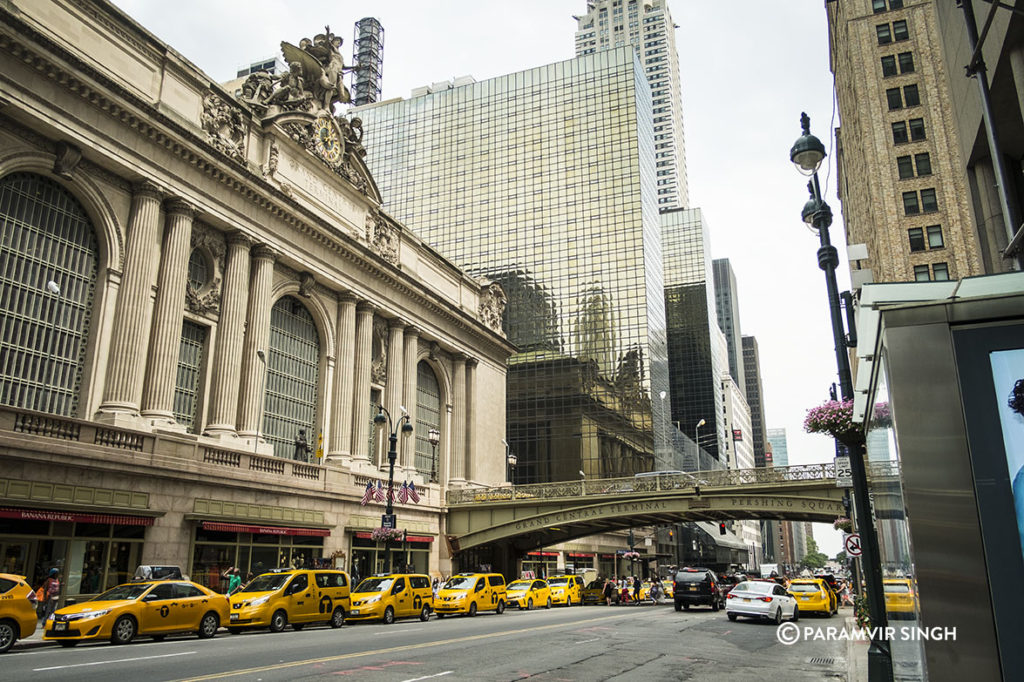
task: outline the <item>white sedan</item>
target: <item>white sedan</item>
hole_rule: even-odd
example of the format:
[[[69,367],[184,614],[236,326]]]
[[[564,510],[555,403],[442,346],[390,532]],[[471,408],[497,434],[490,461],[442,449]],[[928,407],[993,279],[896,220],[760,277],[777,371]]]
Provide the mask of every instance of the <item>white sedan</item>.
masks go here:
[[[786,618],[796,621],[799,617],[799,610],[796,600],[781,586],[773,582],[755,581],[745,581],[736,585],[727,595],[726,612],[730,621],[735,621],[740,615],[764,619],[779,624]]]

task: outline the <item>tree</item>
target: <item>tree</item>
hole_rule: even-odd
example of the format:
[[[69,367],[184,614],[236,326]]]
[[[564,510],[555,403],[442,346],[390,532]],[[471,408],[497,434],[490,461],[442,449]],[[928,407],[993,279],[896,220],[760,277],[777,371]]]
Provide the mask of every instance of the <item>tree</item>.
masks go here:
[[[835,561],[841,565],[845,565],[847,561],[847,555],[845,551],[839,551],[835,557]]]
[[[808,551],[800,562],[801,567],[809,569],[818,569],[823,568],[828,560],[828,556],[819,551],[817,544],[812,537],[808,537],[806,542]]]

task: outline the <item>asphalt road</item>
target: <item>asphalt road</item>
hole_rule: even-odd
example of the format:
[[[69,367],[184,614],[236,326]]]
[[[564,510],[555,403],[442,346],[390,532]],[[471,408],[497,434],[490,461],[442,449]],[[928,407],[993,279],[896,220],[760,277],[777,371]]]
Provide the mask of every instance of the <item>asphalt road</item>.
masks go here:
[[[418,619],[402,620],[392,625],[353,622],[338,630],[318,626],[275,634],[263,631],[232,635],[222,631],[211,641],[182,636],[157,643],[142,637],[128,646],[84,643],[70,650],[54,646],[13,650],[0,658],[0,680],[62,680],[115,682],[181,680],[334,680],[346,675],[362,681],[391,682],[478,680],[711,680],[718,682],[759,680],[811,680],[846,679],[845,644],[833,641],[801,641],[786,647],[776,639],[776,626],[746,621],[729,622],[723,614],[700,609],[678,613],[667,605],[560,608],[480,614],[476,618],[453,617],[421,623]],[[841,619],[802,619],[800,625],[841,626]]]

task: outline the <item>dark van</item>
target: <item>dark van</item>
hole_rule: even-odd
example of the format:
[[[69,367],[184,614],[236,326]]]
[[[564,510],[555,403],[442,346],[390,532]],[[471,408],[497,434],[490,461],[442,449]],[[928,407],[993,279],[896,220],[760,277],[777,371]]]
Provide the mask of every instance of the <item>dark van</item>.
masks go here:
[[[714,573],[707,568],[683,568],[678,571],[674,578],[674,603],[676,611],[687,610],[694,605],[709,605],[713,611],[717,611],[724,606],[724,597]]]

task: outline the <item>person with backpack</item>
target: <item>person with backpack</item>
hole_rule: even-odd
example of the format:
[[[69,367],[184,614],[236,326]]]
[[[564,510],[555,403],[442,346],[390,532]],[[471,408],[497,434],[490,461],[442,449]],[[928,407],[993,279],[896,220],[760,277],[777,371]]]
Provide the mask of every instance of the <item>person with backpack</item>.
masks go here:
[[[59,599],[61,586],[59,578],[59,569],[53,566],[50,571],[41,588],[44,597],[45,607],[43,618],[44,621],[49,620],[56,609]]]

